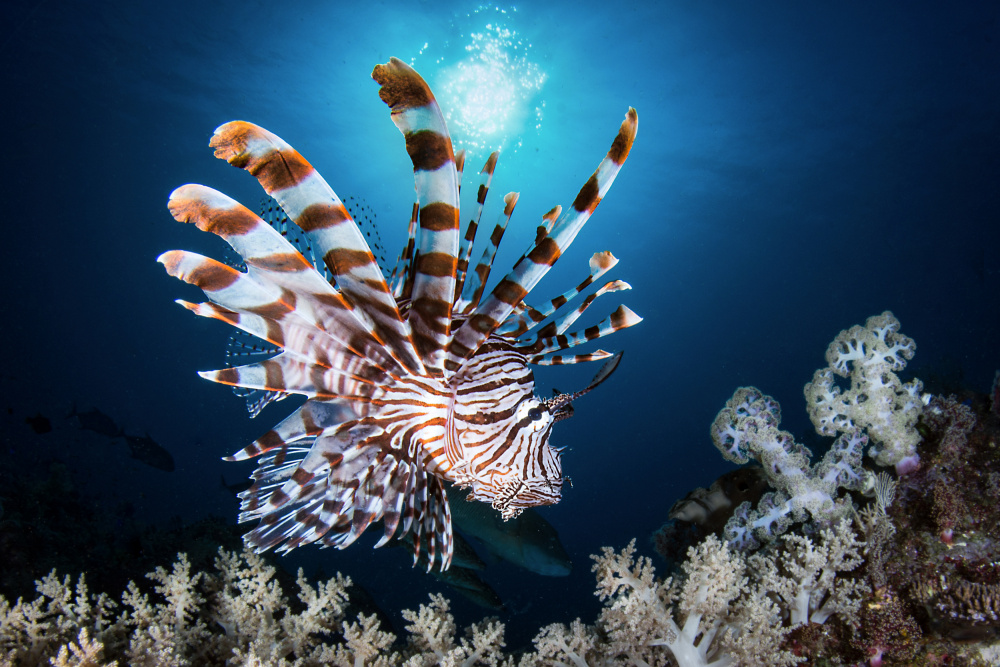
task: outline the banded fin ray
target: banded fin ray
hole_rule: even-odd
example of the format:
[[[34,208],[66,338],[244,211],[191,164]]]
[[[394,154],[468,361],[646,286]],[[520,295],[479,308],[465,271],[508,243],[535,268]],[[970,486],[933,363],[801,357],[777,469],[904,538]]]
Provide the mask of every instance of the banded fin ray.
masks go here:
[[[413,333],[413,340],[425,367],[433,374],[443,374],[444,350],[450,339],[452,308],[455,290],[459,243],[459,185],[454,152],[442,113],[429,87],[413,69],[398,59],[392,57],[389,63],[376,66],[371,77],[380,85],[379,96],[390,107],[392,120],[403,135],[413,165],[415,185],[419,207],[417,246],[412,262],[414,275],[408,321]]]
[[[591,353],[578,354],[574,355],[537,355],[529,358],[529,362],[536,365],[544,366],[567,365],[586,362],[604,360],[614,356],[613,353],[598,349]]]
[[[611,269],[619,262],[610,252],[605,251],[594,254],[589,261],[590,273],[586,278],[575,287],[550,300],[546,306],[538,308],[527,307],[514,318],[510,318],[497,328],[496,333],[503,336],[516,338],[535,329],[537,325],[552,315],[560,308],[568,303]],[[582,307],[578,311],[578,315],[583,312],[596,296],[590,296]],[[610,288],[610,283],[603,288],[602,293],[615,290]]]
[[[360,309],[356,314],[398,363],[412,373],[420,373],[423,368],[414,348],[409,325],[401,316],[380,269],[363,235],[338,196],[308,162],[293,148],[277,136],[258,126],[244,121],[232,121],[217,128],[210,141],[216,156],[254,175],[267,193],[277,201],[286,214],[307,234],[335,280],[336,285],[352,306]]]
[[[626,306],[620,305],[612,314],[597,324],[580,331],[569,334],[557,334],[550,337],[540,337],[520,347],[515,348],[527,356],[536,355],[543,355],[551,352],[560,351],[592,341],[641,322],[642,318],[637,315]]]
[[[553,225],[550,233],[541,238],[505,278],[501,280],[484,302],[477,306],[468,319],[456,331],[449,347],[450,366],[457,368],[474,353],[485,340],[511,313],[569,246],[609,189],[628,155],[635,137],[638,123],[636,109],[630,108],[608,153],[580,191],[571,207],[560,215]]]
[[[482,257],[471,276],[464,284],[461,302],[461,312],[467,316],[479,303],[490,275],[493,261],[519,197],[519,193],[511,192],[504,197],[504,209],[499,218],[490,237],[489,243],[483,252]]]
[[[371,341],[366,340],[366,331],[360,327],[336,292],[311,269],[292,270],[306,266],[304,258],[282,260],[282,270],[273,271],[258,262],[251,255],[246,274],[208,257],[186,251],[168,251],[158,258],[169,274],[201,288],[217,308],[178,302],[197,314],[222,320],[258,335],[264,340],[283,347],[294,341],[297,355],[329,367],[336,362],[327,358],[331,345],[342,355],[369,360],[368,364],[374,370],[384,371],[395,367],[395,362]],[[250,255],[250,250],[242,247],[241,236],[231,237],[236,244]],[[308,292],[313,286],[325,292],[318,295]],[[270,230],[261,220],[259,228]],[[308,280],[310,274],[318,280]]]
[[[471,254],[477,234],[479,224],[483,211],[498,159],[499,153],[494,151],[488,158],[480,173],[479,185],[477,191],[477,201],[475,210],[468,222],[466,230],[461,241],[457,266],[456,284],[454,300],[457,312],[464,312],[465,304],[462,300],[462,296]]]

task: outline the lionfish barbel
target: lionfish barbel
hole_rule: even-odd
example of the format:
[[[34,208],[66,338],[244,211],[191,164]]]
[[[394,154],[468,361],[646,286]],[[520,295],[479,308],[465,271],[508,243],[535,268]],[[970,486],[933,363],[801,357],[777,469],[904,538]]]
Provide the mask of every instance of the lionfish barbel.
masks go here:
[[[559,502],[563,483],[560,451],[547,443],[553,423],[572,414],[571,402],[609,377],[621,357],[601,350],[577,355],[558,353],[641,321],[623,305],[597,325],[572,333],[565,332],[598,295],[629,288],[623,281],[608,282],[565,316],[553,314],[618,263],[609,251],[592,255],[589,274],[580,284],[536,309],[523,299],[564,252],[609,189],[629,153],[637,128],[637,114],[631,107],[609,151],[567,211],[558,206],[544,216],[533,245],[488,294],[485,289],[495,253],[519,195],[510,193],[480,262],[469,273],[472,246],[497,159],[492,153],[480,174],[477,202],[464,234],[460,236],[459,191],[464,152],[455,153],[440,108],[423,78],[395,57],[372,72],[413,163],[416,194],[407,243],[388,281],[343,201],[301,155],[276,135],[245,121],[233,121],[218,127],[210,141],[216,156],[251,173],[305,235],[317,261],[327,266],[322,274],[281,233],[237,201],[203,185],[184,185],[171,193],[167,207],[174,218],[220,236],[244,259],[245,271],[188,251],[168,251],[158,258],[169,274],[204,290],[208,303],[177,302],[198,315],[221,320],[268,343],[276,354],[263,361],[199,374],[218,383],[267,393],[265,403],[296,393],[308,399],[271,431],[225,460],[237,461],[261,456],[250,488],[242,494],[240,521],[260,520],[244,538],[252,548],[285,551],[312,542],[344,549],[379,518],[385,526],[379,547],[399,532],[413,539],[417,558],[424,542],[429,563],[449,567],[453,545],[447,483],[470,489],[469,499],[490,503],[506,520],[528,507]],[[534,395],[531,365],[565,364],[610,359],[585,390],[541,400]]]

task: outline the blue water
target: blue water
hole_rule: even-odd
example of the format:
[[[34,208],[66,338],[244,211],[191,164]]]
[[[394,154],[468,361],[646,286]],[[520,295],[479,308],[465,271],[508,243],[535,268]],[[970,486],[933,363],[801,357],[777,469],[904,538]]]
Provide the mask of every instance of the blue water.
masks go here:
[[[151,523],[216,514],[235,520],[236,500],[218,488],[219,474],[237,482],[253,468],[219,461],[276,423],[290,408],[279,404],[252,422],[230,391],[199,379],[193,371],[222,366],[227,327],[198,320],[171,302],[198,294],[164,274],[155,257],[178,247],[220,256],[218,240],[174,222],[164,206],[170,190],[186,182],[203,182],[254,206],[260,194],[254,179],[214,158],[206,143],[216,125],[239,118],[266,126],[298,148],[340,194],[365,198],[375,211],[390,254],[402,245],[413,193],[408,158],[369,73],[392,55],[413,63],[435,90],[487,23],[515,29],[520,52],[545,75],[541,88],[518,100],[520,114],[506,134],[485,223],[491,225],[505,191],[522,193],[497,266],[506,269],[530,242],[543,212],[571,201],[606,151],[629,105],[639,110],[639,132],[633,151],[607,198],[537,294],[550,297],[583,278],[591,252],[610,249],[622,262],[609,277],[627,280],[634,290],[604,297],[594,306],[595,320],[623,301],[646,321],[601,343],[627,355],[609,383],[576,403],[576,415],[554,430],[553,444],[570,447],[562,462],[574,485],[545,515],[557,528],[576,565],[570,577],[552,580],[495,563],[485,576],[517,613],[504,616],[514,644],[527,641],[541,624],[597,614],[588,555],[637,537],[642,550],[676,499],[729,469],[707,438],[711,419],[738,385],[754,384],[783,403],[786,429],[814,444],[801,393],[837,332],[890,308],[919,349],[903,377],[921,376],[932,391],[987,390],[1000,363],[1000,6],[995,3],[549,2],[481,9],[463,2],[133,2],[16,2],[0,11],[5,143],[2,338],[6,355],[2,379],[8,461],[28,461],[54,442],[71,442],[55,454],[74,466],[92,490],[135,503],[138,517]],[[305,549],[287,562],[343,571],[367,587],[390,615],[423,602],[436,584],[413,569],[399,551],[371,551],[367,538],[343,552]],[[61,418],[73,404],[101,407],[132,433],[147,432],[173,453],[178,470],[164,474],[71,432]],[[538,371],[539,394],[582,387],[597,367]],[[21,419],[37,410],[51,416],[57,428],[50,441],[28,432]],[[465,624],[484,614],[445,589]],[[481,150],[465,170],[468,184],[483,158]]]

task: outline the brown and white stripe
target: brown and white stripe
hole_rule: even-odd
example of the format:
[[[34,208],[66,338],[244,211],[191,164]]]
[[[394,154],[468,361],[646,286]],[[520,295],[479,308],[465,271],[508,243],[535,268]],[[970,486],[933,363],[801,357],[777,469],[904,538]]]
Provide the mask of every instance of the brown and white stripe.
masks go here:
[[[462,313],[465,305],[461,300],[472,251],[486,199],[499,156],[499,152],[492,152],[481,171],[475,210],[468,223],[461,242],[457,267],[456,284],[454,299],[455,305],[454,310]]]
[[[413,541],[415,556],[447,569],[454,549],[446,484],[469,487],[468,498],[491,503],[506,520],[527,507],[560,501],[563,479],[560,452],[548,443],[553,423],[572,414],[571,401],[604,381],[621,358],[601,350],[575,355],[555,354],[637,323],[640,319],[623,305],[602,323],[570,334],[565,332],[599,295],[629,287],[619,280],[583,295],[617,260],[608,252],[592,256],[589,277],[536,310],[523,299],[568,246],[609,188],[630,150],[638,120],[631,109],[610,151],[567,211],[557,206],[544,216],[534,245],[484,300],[483,296],[499,244],[519,196],[510,192],[479,264],[469,272],[469,260],[497,160],[493,153],[480,173],[475,207],[463,238],[459,236],[459,187],[465,154],[455,154],[440,109],[423,78],[394,58],[372,72],[413,163],[416,196],[407,241],[389,285],[362,234],[337,195],[302,156],[273,133],[239,120],[219,127],[210,142],[218,156],[251,173],[306,235],[316,257],[326,265],[332,284],[282,234],[229,197],[201,185],[184,185],[172,194],[168,206],[174,218],[223,237],[243,257],[245,272],[191,252],[170,251],[159,257],[169,273],[204,290],[208,303],[179,302],[197,315],[223,321],[262,340],[278,351],[268,360],[200,374],[212,381],[281,395],[300,394],[308,399],[286,419],[227,460],[259,459],[252,486],[242,494],[240,520],[260,522],[244,538],[253,548],[286,551],[310,542],[344,549],[378,519],[384,522],[379,546],[401,534]],[[535,396],[531,364],[564,364],[612,358],[586,390],[542,401]],[[557,318],[563,305],[572,309]]]
[[[468,315],[479,303],[490,275],[493,262],[500,243],[518,201],[519,193],[511,192],[504,197],[504,209],[500,215],[481,258],[474,271],[463,286],[462,306],[461,313]]]
[[[455,290],[459,243],[459,211],[458,178],[453,149],[443,116],[427,84],[411,67],[393,57],[388,64],[375,66],[371,77],[380,85],[379,96],[390,108],[392,119],[404,136],[407,151],[413,164],[415,185],[419,206],[419,229],[413,263],[414,276],[409,318],[414,343],[426,368],[433,374],[443,374],[444,351],[450,340],[451,316]]]
[[[456,331],[449,347],[450,357],[468,359],[491,333],[505,320],[569,246],[609,189],[628,155],[635,137],[638,123],[635,108],[630,108],[608,153],[582,188],[570,209],[563,212],[553,225],[551,233],[539,239],[532,249],[494,289],[484,302],[477,306],[467,321]]]
[[[415,351],[409,325],[401,317],[379,267],[362,233],[335,192],[305,159],[282,139],[262,128],[243,121],[233,121],[217,128],[210,142],[217,156],[253,174],[267,193],[276,200],[288,216],[306,233],[336,281],[336,285],[353,307],[364,305],[354,313],[372,330],[374,336],[399,363],[412,373],[422,372],[423,367]]]

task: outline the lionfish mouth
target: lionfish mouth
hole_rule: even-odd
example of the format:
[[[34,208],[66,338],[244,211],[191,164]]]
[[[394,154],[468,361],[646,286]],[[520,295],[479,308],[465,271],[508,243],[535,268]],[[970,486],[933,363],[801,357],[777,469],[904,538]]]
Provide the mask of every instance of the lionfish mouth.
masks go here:
[[[562,478],[535,481],[529,485],[524,480],[516,479],[510,480],[501,486],[497,495],[492,503],[492,507],[499,512],[504,521],[516,518],[523,510],[531,507],[556,504],[561,497]]]
[[[543,402],[556,421],[570,417],[573,412],[571,402],[591,391],[608,379],[617,368],[621,361],[624,352],[619,352],[608,360],[584,390],[571,393],[559,393]]]

